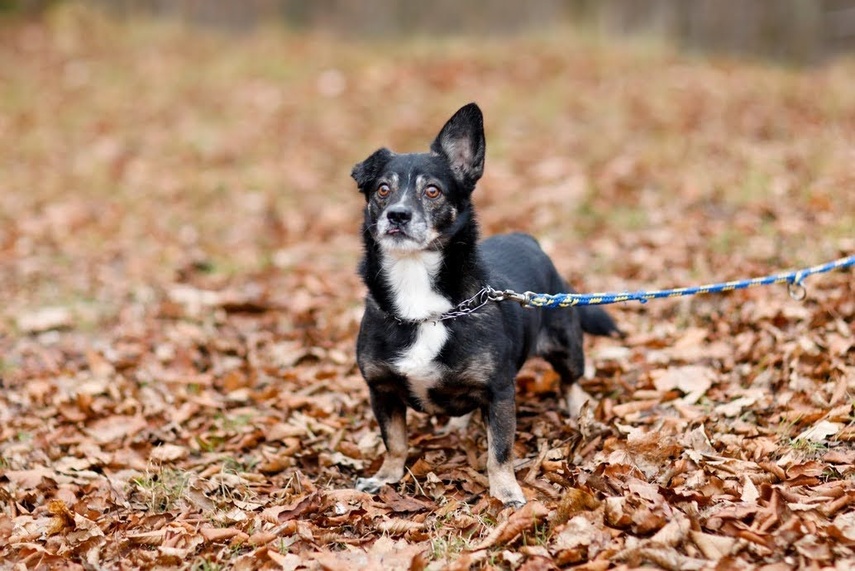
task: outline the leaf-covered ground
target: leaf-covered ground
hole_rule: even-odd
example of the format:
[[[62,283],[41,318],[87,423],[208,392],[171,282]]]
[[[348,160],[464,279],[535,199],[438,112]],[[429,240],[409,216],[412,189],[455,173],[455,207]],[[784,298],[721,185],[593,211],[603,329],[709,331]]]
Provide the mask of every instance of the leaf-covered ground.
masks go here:
[[[356,41],[268,30],[249,36],[221,36],[153,22],[117,23],[67,4],[30,23],[3,22],[0,34],[0,559],[4,568],[379,569],[629,569],[849,568],[855,564],[855,287],[851,270],[810,278],[803,303],[780,287],[611,307],[628,338],[589,340],[585,391],[595,399],[576,422],[563,416],[549,367],[533,361],[519,375],[517,473],[530,503],[520,511],[504,510],[486,495],[484,429],[478,421],[462,432],[442,432],[446,420],[410,414],[410,469],[404,481],[374,497],[351,489],[354,477],[376,470],[382,449],[352,351],[364,292],[355,274],[362,201],[348,175],[352,165],[382,144],[401,150],[423,150],[452,111],[473,99],[486,111],[487,172],[475,195],[484,233],[521,229],[537,235],[562,272],[582,291],[667,287],[749,277],[820,263],[855,251],[855,61],[842,61],[809,70],[773,68],[757,63],[700,60],[645,46],[619,48],[556,33],[536,38]]]

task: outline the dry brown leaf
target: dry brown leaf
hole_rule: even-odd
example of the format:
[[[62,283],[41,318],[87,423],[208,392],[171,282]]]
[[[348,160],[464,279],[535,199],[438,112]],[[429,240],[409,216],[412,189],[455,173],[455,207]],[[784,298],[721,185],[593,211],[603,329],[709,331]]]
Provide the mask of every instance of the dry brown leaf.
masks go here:
[[[687,537],[690,531],[691,523],[688,518],[680,512],[676,512],[673,519],[669,521],[650,538],[650,542],[671,547],[676,547],[682,544]]]
[[[17,486],[23,489],[34,489],[40,485],[44,479],[54,480],[58,476],[55,470],[50,469],[46,467],[39,467],[26,470],[7,470],[2,473],[4,477]]]
[[[405,497],[400,495],[390,486],[384,486],[379,493],[379,499],[385,503],[392,511],[397,513],[406,512],[418,512],[431,508],[431,504],[422,501],[412,497]]]
[[[561,531],[557,534],[553,548],[559,552],[557,557],[565,563],[569,563],[571,559],[576,561],[579,556],[586,558],[593,558],[596,554],[611,538],[610,534],[585,515],[577,515],[567,522]],[[562,552],[573,552],[572,555]]]
[[[742,477],[743,489],[740,498],[743,502],[750,503],[754,503],[760,498],[760,494],[750,477],[747,474]]]
[[[303,557],[293,553],[287,553],[283,554],[273,548],[269,548],[265,553],[269,559],[279,566],[280,571],[294,571],[299,567],[303,565],[304,561]]]
[[[800,433],[796,438],[798,440],[803,440],[809,442],[824,442],[828,441],[829,437],[833,436],[839,432],[844,425],[824,420],[817,423]]]
[[[637,413],[647,411],[659,405],[660,401],[657,399],[650,399],[646,400],[634,401],[612,406],[613,413],[618,417],[625,418]]]
[[[568,488],[563,491],[556,510],[553,514],[551,520],[553,525],[558,525],[565,522],[577,513],[584,511],[590,511],[598,508],[601,502],[592,495],[586,491],[578,488]]]
[[[163,444],[152,449],[150,455],[151,459],[158,462],[173,462],[181,459],[187,456],[189,452],[185,447],[172,444]]]
[[[678,367],[671,367],[667,369],[653,371],[651,375],[656,389],[663,392],[675,389],[683,392],[685,396],[681,400],[687,404],[694,404],[709,390],[716,376],[712,368],[692,365]]]
[[[17,317],[16,324],[19,330],[25,333],[41,333],[52,330],[69,328],[73,326],[74,322],[72,313],[68,308],[62,307],[48,307],[35,311],[21,314]]]
[[[166,528],[162,529],[144,532],[139,532],[131,533],[126,536],[131,542],[135,544],[155,546],[162,544],[162,543],[169,532]]]
[[[850,545],[855,544],[855,512],[846,512],[835,517],[830,530],[835,538],[839,540],[843,540],[849,543]]]
[[[376,526],[379,530],[392,536],[401,535],[411,531],[424,529],[425,525],[422,523],[410,520],[398,518],[390,518],[380,521]]]
[[[527,503],[521,508],[510,515],[507,519],[496,526],[490,533],[490,534],[474,547],[473,551],[483,550],[498,545],[504,545],[516,539],[522,532],[532,528],[541,520],[549,515],[549,510],[539,502],[533,501]]]
[[[609,497],[604,500],[604,520],[607,525],[619,529],[627,529],[633,522],[631,513],[627,511],[627,503],[625,498],[621,497]]]
[[[306,515],[317,511],[321,506],[321,498],[319,493],[313,493],[288,506],[280,506],[271,509],[276,513],[277,522],[285,522],[294,519],[302,518]]]
[[[99,444],[109,444],[118,443],[128,437],[135,435],[147,426],[147,422],[145,418],[141,416],[136,416],[128,417],[120,415],[114,415],[96,421],[90,424],[86,430],[87,434]]]
[[[714,562],[716,562],[725,557],[731,555],[737,543],[736,539],[730,537],[715,535],[693,530],[689,532],[694,544],[700,549],[704,556]]]
[[[652,563],[662,568],[672,571],[695,571],[705,568],[707,564],[705,560],[684,556],[675,549],[652,547],[642,547],[644,548],[626,550],[617,554],[615,558],[620,560],[635,559]]]
[[[231,539],[242,533],[239,529],[233,528],[224,528],[202,527],[199,532],[207,541],[216,542],[223,542]]]
[[[323,551],[314,553],[310,556],[324,569],[331,571],[338,571],[349,568],[356,569],[383,569],[391,571],[410,571],[414,566],[418,568],[422,548],[416,545],[412,545],[402,539],[394,540],[387,536],[381,536],[371,547],[364,551],[360,549],[352,548],[340,552]]]
[[[75,515],[62,500],[52,500],[48,502],[48,510],[53,516],[52,520],[47,532],[50,535],[72,531],[76,530]]]

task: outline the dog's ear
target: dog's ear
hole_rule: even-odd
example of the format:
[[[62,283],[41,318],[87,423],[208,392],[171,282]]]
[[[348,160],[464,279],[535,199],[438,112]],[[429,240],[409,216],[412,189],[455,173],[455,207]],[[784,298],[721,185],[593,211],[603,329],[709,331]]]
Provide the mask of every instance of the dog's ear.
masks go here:
[[[352,178],[356,181],[359,191],[367,194],[365,185],[378,176],[385,165],[394,155],[388,148],[381,148],[368,157],[368,158],[354,166],[351,173]]]
[[[447,122],[431,146],[431,151],[447,159],[457,179],[468,186],[472,186],[479,180],[483,173],[485,153],[485,140],[483,124],[483,115],[477,104],[470,103],[457,111]]]

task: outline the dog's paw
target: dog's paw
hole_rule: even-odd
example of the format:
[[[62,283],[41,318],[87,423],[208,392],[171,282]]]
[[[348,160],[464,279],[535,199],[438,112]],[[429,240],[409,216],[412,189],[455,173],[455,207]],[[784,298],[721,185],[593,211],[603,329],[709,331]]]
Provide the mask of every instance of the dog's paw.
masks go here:
[[[355,483],[356,490],[372,494],[377,494],[385,483],[375,478],[358,478]]]
[[[503,504],[505,508],[519,509],[526,505],[527,501],[523,499],[522,501],[514,499],[514,500],[505,501]]]
[[[491,490],[491,495],[503,503],[504,507],[520,508],[525,505],[527,501],[519,485],[514,482],[514,486]]]

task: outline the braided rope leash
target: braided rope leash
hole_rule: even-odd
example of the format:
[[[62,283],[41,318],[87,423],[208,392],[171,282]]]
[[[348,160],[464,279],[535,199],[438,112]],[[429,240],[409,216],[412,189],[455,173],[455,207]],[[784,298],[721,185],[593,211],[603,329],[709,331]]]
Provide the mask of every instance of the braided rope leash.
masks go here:
[[[776,284],[787,284],[791,296],[798,300],[804,299],[806,293],[803,282],[809,276],[855,266],[855,254],[826,263],[798,270],[749,279],[703,285],[699,286],[647,291],[623,292],[609,292],[585,294],[571,293],[550,294],[530,292],[519,293],[512,290],[496,290],[487,286],[477,297],[486,294],[486,300],[497,301],[515,300],[525,307],[554,308],[588,305],[604,305],[630,301],[637,301],[644,303],[652,299],[670,298],[731,291]]]

